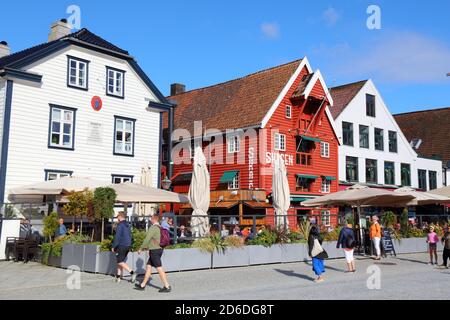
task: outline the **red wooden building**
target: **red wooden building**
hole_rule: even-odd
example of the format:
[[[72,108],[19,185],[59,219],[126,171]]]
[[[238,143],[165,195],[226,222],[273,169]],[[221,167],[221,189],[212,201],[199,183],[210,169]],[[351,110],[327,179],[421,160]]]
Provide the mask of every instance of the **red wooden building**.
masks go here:
[[[173,125],[176,142],[173,147],[172,156],[173,165],[171,178],[174,192],[187,193],[192,173],[192,166],[189,151],[179,143],[179,129],[184,129],[194,138],[186,145],[190,146],[201,139],[211,176],[211,214],[240,214],[241,224],[252,223],[246,217],[253,214],[267,214],[264,223],[273,224],[273,209],[270,204],[272,183],[272,161],[278,157],[282,157],[286,164],[291,193],[290,226],[296,226],[296,220],[314,216],[323,225],[335,225],[337,221],[337,209],[311,209],[300,206],[302,201],[338,190],[338,140],[333,127],[333,121],[327,106],[333,103],[320,71],[313,72],[306,58],[254,73],[241,78],[208,87],[185,92],[183,85],[172,85],[171,96],[167,99],[177,104],[174,113]],[[163,154],[168,154],[168,135],[166,130]],[[169,165],[168,156],[163,161],[163,177]],[[194,131],[194,121],[201,121],[201,130]],[[189,212],[188,206],[182,206],[175,211]]]

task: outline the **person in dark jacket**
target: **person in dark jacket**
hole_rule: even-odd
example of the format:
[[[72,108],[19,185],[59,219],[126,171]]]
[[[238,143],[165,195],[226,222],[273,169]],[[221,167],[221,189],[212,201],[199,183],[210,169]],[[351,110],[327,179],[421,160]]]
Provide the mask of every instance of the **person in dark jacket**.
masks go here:
[[[348,272],[354,273],[356,271],[355,266],[354,256],[353,256],[355,244],[356,243],[354,231],[350,222],[347,222],[347,224],[340,232],[336,248],[342,247],[344,251],[347,264],[348,268]]]
[[[115,279],[116,282],[120,282],[120,281],[123,276],[123,269],[127,270],[131,276],[131,282],[134,283],[136,279],[136,273],[127,265],[126,261],[128,253],[131,249],[132,239],[131,231],[130,227],[128,223],[125,219],[126,217],[124,212],[119,212],[117,217],[119,222],[116,229],[116,232],[112,246],[112,252],[116,253],[117,267],[117,273]]]
[[[312,257],[313,270],[317,277],[314,281],[317,282],[323,282],[325,278],[321,275],[325,272],[324,259],[329,258],[325,250],[319,253],[314,256],[312,252],[314,247],[315,240],[317,239],[321,246],[322,243],[322,239],[320,235],[318,227],[314,225],[311,229],[309,234],[308,241],[309,256]]]

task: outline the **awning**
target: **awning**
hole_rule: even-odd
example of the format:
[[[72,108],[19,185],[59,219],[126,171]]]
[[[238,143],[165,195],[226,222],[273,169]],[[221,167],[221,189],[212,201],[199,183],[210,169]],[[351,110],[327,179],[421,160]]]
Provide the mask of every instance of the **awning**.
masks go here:
[[[172,180],[172,184],[183,184],[190,183],[192,179],[192,172],[186,172],[178,174],[176,177],[175,176]]]
[[[296,177],[299,178],[310,179],[314,180],[317,179],[318,176],[313,175],[301,174],[296,174]]]
[[[304,135],[300,135],[300,137],[304,140],[315,142],[321,142],[321,140],[317,138]]]
[[[239,171],[237,170],[232,170],[230,171],[225,171],[222,176],[220,180],[220,183],[227,183],[232,182],[236,175],[237,175]]]
[[[245,201],[244,204],[250,206],[252,208],[257,209],[270,208],[273,206],[270,203],[254,201]]]
[[[238,202],[222,201],[221,201],[217,203],[215,202],[211,202],[210,204],[210,208],[221,208],[228,209],[233,207],[238,204]]]
[[[324,180],[331,181],[335,181],[336,179],[336,177],[330,176],[322,176],[323,181]]]
[[[290,198],[292,202],[302,202],[308,200],[310,200],[314,197],[309,197],[302,195],[291,195]]]

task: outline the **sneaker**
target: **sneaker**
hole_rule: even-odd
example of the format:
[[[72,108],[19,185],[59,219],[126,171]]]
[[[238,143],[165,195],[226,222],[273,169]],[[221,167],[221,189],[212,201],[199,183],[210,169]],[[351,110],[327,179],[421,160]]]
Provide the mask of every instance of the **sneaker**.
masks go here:
[[[117,283],[118,283],[122,280],[121,279],[120,277],[114,277],[114,280],[113,281]]]
[[[131,276],[131,283],[135,283],[136,281],[137,275],[135,271]]]
[[[145,290],[145,287],[143,287],[139,284],[135,283],[134,289],[136,290],[143,291]]]
[[[159,290],[159,293],[167,293],[171,292],[171,288],[170,286],[168,287],[164,287]]]
[[[324,281],[324,279],[322,278],[318,279],[315,279],[314,282],[319,283]]]

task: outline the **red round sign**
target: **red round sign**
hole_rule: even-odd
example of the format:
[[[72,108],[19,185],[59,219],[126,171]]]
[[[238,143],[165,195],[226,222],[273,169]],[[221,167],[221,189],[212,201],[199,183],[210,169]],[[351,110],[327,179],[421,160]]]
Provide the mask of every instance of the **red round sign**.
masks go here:
[[[92,108],[96,111],[100,111],[102,107],[102,101],[100,97],[98,96],[94,96],[91,101],[91,104]]]

